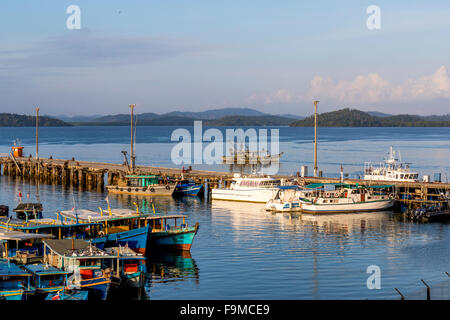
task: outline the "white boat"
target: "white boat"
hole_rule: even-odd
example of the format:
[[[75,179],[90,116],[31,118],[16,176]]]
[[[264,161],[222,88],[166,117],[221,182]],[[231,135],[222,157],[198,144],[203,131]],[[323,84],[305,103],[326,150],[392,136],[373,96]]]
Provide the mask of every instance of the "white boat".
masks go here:
[[[362,212],[379,211],[389,209],[394,205],[395,201],[392,196],[380,190],[386,189],[391,187],[390,185],[365,187],[366,186],[352,186],[341,184],[328,184],[335,186],[335,190],[327,191],[322,188],[327,184],[314,184],[318,187],[309,191],[300,191],[300,203],[301,211],[305,213],[347,213]]]
[[[380,163],[379,165],[375,166],[370,162],[365,162],[364,169],[364,180],[391,181],[414,182],[418,182],[418,178],[419,174],[410,170],[409,163],[403,163],[396,157],[396,153],[391,146],[388,158],[384,160],[384,163]]]
[[[266,211],[277,212],[297,212],[301,210],[301,204],[297,192],[299,186],[280,186],[275,196],[266,203],[265,208]]]
[[[214,188],[211,192],[212,199],[223,200],[267,203],[276,193],[281,183],[280,179],[276,179],[269,176],[248,176],[242,177],[238,174],[235,174],[231,184],[228,188]]]

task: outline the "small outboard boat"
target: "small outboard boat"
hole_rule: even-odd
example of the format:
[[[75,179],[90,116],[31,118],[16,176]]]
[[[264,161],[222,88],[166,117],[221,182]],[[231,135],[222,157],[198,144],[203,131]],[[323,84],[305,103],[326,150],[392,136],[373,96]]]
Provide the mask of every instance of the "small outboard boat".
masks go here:
[[[12,211],[16,212],[16,217],[19,219],[24,219],[22,220],[31,219],[41,219],[42,215],[43,207],[41,203],[19,203],[18,206]]]
[[[8,217],[9,215],[9,207],[5,205],[0,205],[0,216],[3,217]]]

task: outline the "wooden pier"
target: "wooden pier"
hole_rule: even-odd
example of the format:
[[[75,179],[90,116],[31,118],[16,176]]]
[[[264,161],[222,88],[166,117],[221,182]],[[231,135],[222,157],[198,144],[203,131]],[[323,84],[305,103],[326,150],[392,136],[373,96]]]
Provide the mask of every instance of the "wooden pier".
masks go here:
[[[75,187],[80,190],[97,191],[102,192],[105,187],[105,181],[109,185],[122,185],[125,180],[125,176],[129,174],[127,165],[84,161],[80,161],[73,158],[69,160],[46,158],[37,159],[30,157],[15,157],[11,154],[2,154],[0,158],[0,174],[16,177],[20,177],[44,184],[56,184]],[[450,183],[372,181],[352,179],[345,179],[344,183],[364,185],[394,185],[397,196],[397,202],[407,207],[413,207],[425,202],[429,204],[442,202],[444,195],[450,193]],[[199,183],[208,183],[209,188],[213,188],[219,185],[227,186],[233,177],[233,173],[229,172],[206,171],[202,170],[187,170],[183,171],[179,168],[171,168],[144,166],[136,166],[135,174],[155,174],[176,179],[190,178]],[[337,183],[342,181],[338,178],[318,177],[302,177],[298,176],[276,176],[287,181],[295,181],[300,185],[312,183]]]

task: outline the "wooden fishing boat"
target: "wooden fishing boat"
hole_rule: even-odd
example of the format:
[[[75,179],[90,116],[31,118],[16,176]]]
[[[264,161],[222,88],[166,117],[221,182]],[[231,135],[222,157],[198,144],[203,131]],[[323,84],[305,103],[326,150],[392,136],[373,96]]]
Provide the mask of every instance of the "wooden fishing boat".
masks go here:
[[[31,274],[21,269],[16,265],[7,260],[2,259],[0,262],[0,300],[23,300],[25,292],[29,291]]]
[[[71,276],[68,279],[66,289],[80,289],[89,291],[89,299],[94,298],[105,300],[108,294],[111,282],[111,266],[115,257],[92,245],[88,241],[76,239],[65,239],[61,240],[44,240],[44,262],[45,262],[57,268],[70,272]]]
[[[113,265],[113,273],[112,284],[119,288],[123,288],[127,287],[138,288],[142,287],[145,276],[146,270],[146,258],[139,254],[135,252],[126,246],[121,246],[117,247],[106,248],[105,252],[112,256],[116,256],[116,266]]]
[[[147,218],[151,227],[151,231],[149,234],[147,247],[148,246],[151,251],[189,251],[192,245],[194,238],[198,231],[199,223],[197,222],[194,227],[189,227],[186,223],[186,215],[162,215],[160,216],[152,216]],[[177,221],[182,219],[182,223],[178,225]]]
[[[93,244],[101,249],[119,245],[124,246],[126,245],[130,248],[139,253],[145,254],[149,231],[147,218],[150,214],[141,213],[137,210],[125,209],[110,209],[98,212],[84,209],[77,209],[68,211],[62,211],[57,213],[67,221],[87,223],[95,222],[102,225],[102,230],[98,232],[98,236],[89,238]]]
[[[38,263],[39,264],[30,264],[22,266],[21,268],[31,274],[30,288],[34,293],[34,297],[38,299],[44,299],[50,293],[59,291],[63,290],[64,286],[66,282],[68,272],[62,270],[54,267],[50,265]]]
[[[10,259],[12,261],[17,264],[29,264],[42,262],[43,245],[42,240],[45,239],[53,238],[54,236],[50,234],[28,233],[17,231],[0,231],[0,258]]]
[[[171,196],[176,188],[176,183],[170,180],[168,180],[156,175],[125,175],[125,181],[120,184],[116,186],[106,186],[108,192],[114,194],[128,194],[144,196]]]
[[[16,212],[16,217],[19,219],[38,219],[42,218],[43,207],[41,203],[19,203],[15,209],[12,211]]]

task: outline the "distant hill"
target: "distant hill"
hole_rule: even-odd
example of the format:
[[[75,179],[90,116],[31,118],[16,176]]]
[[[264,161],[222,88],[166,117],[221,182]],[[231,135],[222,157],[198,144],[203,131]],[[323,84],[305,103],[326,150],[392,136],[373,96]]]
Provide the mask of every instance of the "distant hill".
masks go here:
[[[204,125],[209,126],[269,126],[288,125],[292,123],[293,119],[276,116],[266,115],[262,116],[228,116],[213,120],[207,120],[203,122]]]
[[[406,115],[376,116],[359,110],[346,108],[336,111],[319,114],[318,119],[318,125],[324,127],[439,127],[441,126],[446,127],[450,126],[447,116],[432,116],[434,120],[429,120],[425,117],[416,115]],[[290,124],[290,126],[294,126],[305,127],[314,126],[314,116],[310,116],[302,120],[296,121]]]
[[[30,127],[35,126],[36,122],[36,116],[23,115],[7,113],[0,113],[0,127]],[[39,116],[39,126],[46,127],[53,127],[70,126],[72,125],[61,120],[46,116]]]
[[[179,126],[192,125],[194,120],[200,120],[204,121],[204,125],[219,126],[228,126],[236,124],[237,121],[240,125],[250,126],[277,125],[288,125],[293,121],[303,117],[291,115],[285,117],[267,114],[250,108],[224,108],[222,109],[209,110],[200,112],[187,112],[175,111],[162,114],[150,113],[136,114],[136,125],[141,126],[151,126],[166,125]],[[130,114],[117,114],[115,115],[102,116],[88,121],[76,121],[71,124],[75,125],[88,125],[92,126],[97,125],[130,125]]]

